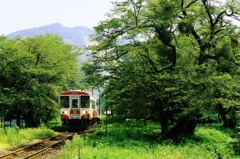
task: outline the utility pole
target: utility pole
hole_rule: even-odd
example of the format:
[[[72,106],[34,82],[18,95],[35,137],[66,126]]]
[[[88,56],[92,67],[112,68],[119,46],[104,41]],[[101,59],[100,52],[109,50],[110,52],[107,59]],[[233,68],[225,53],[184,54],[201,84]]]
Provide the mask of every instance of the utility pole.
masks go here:
[[[99,115],[101,115],[100,100],[100,94],[101,90],[99,88],[98,93],[99,91],[99,95],[98,99],[99,97],[98,101],[99,111]]]
[[[108,82],[107,80],[105,84],[106,92],[106,100],[105,105],[106,109],[105,107],[106,111],[105,109],[106,113],[106,136],[107,134],[107,121],[108,123],[107,119],[108,115],[107,117],[107,110],[108,96]]]

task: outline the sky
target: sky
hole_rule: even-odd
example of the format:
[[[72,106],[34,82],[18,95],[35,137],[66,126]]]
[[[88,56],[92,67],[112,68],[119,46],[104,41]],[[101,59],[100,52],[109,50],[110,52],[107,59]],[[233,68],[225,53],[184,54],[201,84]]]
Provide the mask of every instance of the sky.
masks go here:
[[[87,27],[92,28],[98,24],[102,20],[106,19],[105,14],[110,11],[112,7],[111,0],[0,0],[1,7],[0,12],[0,35],[6,35],[13,32],[20,30],[42,26],[47,25],[54,23],[59,23],[65,26],[72,27],[79,26],[83,26]]]

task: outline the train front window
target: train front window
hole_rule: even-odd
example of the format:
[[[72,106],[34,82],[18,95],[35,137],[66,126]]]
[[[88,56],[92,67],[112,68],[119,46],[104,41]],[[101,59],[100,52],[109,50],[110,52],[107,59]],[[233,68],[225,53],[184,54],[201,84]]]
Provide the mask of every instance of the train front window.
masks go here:
[[[61,96],[60,99],[60,107],[63,108],[69,108],[69,96]]]
[[[78,99],[72,99],[72,108],[78,108]]]
[[[89,96],[82,96],[80,97],[81,101],[81,108],[89,108],[90,106],[90,101]]]

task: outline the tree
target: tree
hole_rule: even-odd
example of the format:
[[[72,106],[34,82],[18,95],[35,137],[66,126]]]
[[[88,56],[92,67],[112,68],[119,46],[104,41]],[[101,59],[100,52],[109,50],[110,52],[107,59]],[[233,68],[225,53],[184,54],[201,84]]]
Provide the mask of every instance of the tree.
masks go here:
[[[8,39],[4,37],[1,37],[0,48],[1,63],[0,67],[1,71],[0,75],[1,79],[0,87],[1,95],[1,109],[4,109],[5,115],[11,114],[16,116],[18,126],[21,116],[25,121],[27,126],[38,126],[41,122],[45,122],[52,118],[56,111],[58,111],[58,98],[60,90],[72,87],[77,86],[77,73],[78,63],[77,56],[80,55],[79,49],[69,44],[64,43],[63,39],[55,35],[48,34],[43,36],[27,37],[23,38],[19,37],[15,39]]]
[[[160,122],[162,135],[166,137],[175,138],[183,134],[192,134],[203,113],[208,110],[208,105],[216,107],[216,102],[221,100],[215,95],[219,88],[214,87],[217,78],[219,83],[224,83],[223,77],[227,77],[227,74],[235,79],[238,75],[238,47],[237,42],[227,44],[222,42],[223,37],[227,42],[231,41],[232,37],[238,35],[237,27],[232,24],[226,17],[238,18],[239,14],[239,8],[235,7],[238,1],[223,3],[204,0],[196,0],[192,1],[184,0],[169,1],[155,0],[127,0],[122,2],[115,2],[115,7],[108,15],[108,20],[100,22],[100,24],[94,28],[96,33],[92,38],[98,44],[88,47],[92,52],[93,59],[89,66],[95,66],[90,72],[98,79],[104,75],[103,82],[106,78],[110,79],[110,88],[114,95],[111,99],[119,99],[114,101],[116,103],[116,109],[123,110],[127,108],[135,112],[134,110],[148,110],[146,116],[157,119]],[[227,107],[232,103],[238,104],[237,98],[238,94],[229,91],[236,86],[237,80],[234,80],[228,88],[228,95],[224,98],[233,97],[230,102],[225,103]],[[84,70],[90,70],[87,66]],[[115,89],[121,90],[118,93]],[[223,49],[226,47],[231,49]],[[124,107],[120,105],[129,106]]]

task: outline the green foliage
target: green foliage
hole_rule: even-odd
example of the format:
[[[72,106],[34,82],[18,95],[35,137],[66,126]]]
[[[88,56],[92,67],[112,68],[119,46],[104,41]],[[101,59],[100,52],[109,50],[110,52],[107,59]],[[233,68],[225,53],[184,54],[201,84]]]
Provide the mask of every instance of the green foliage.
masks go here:
[[[111,105],[117,113],[126,115],[130,117],[155,120],[160,121],[162,135],[172,138],[177,138],[189,134],[193,134],[198,122],[204,114],[210,111],[217,111],[217,103],[221,103],[224,107],[224,115],[228,115],[228,107],[239,109],[238,87],[239,79],[239,47],[235,37],[235,44],[232,37],[239,35],[239,31],[235,25],[226,19],[226,17],[240,16],[238,9],[232,6],[226,10],[226,6],[217,1],[212,2],[208,1],[182,1],[178,0],[174,1],[152,0],[148,1],[140,0],[125,0],[124,2],[115,2],[115,9],[108,13],[108,20],[102,21],[95,28],[96,34],[92,36],[92,40],[98,42],[94,45],[89,47],[92,52],[92,59],[85,68],[85,72],[89,80],[94,79],[98,82],[94,86],[99,87],[103,86],[105,80],[109,80],[109,85],[103,94],[109,94],[105,105]],[[232,10],[233,15],[226,12]]]
[[[2,37],[0,44],[0,55],[1,59],[0,70],[1,70],[0,77],[2,79],[0,83],[0,90],[1,94],[0,99],[0,105],[6,116],[10,115],[12,119],[14,116],[19,121],[20,116],[22,116],[28,126],[38,126],[41,122],[45,122],[49,120],[54,116],[56,111],[58,111],[58,99],[59,93],[62,89],[71,88],[76,88],[78,80],[77,78],[78,66],[77,56],[80,55],[79,49],[69,44],[64,43],[63,39],[55,35],[48,34],[43,36],[27,37],[23,38],[19,37],[15,39],[9,39]]]
[[[234,142],[236,144],[238,139],[236,135],[237,133],[237,129],[231,130],[227,128],[223,128],[215,125],[216,126],[205,126],[197,131],[195,137],[199,139],[199,141],[205,149],[215,152],[215,157],[228,158],[237,158],[238,153],[233,145]],[[207,144],[207,143],[211,143],[212,144]],[[233,156],[237,155],[236,156],[236,157]]]
[[[35,139],[46,139],[54,136],[57,134],[52,130],[44,128],[26,129],[20,129],[17,127],[11,128],[13,127],[8,127],[4,129],[0,129],[0,137],[1,139],[0,150],[4,150],[4,149],[23,144],[25,144]]]
[[[192,26],[193,27],[191,23],[189,22],[179,22],[178,27],[179,32],[185,34],[190,34],[192,30]]]
[[[76,135],[72,141],[68,141],[64,147],[63,152],[59,159],[80,158],[88,159],[97,158],[101,159],[106,158],[112,158],[127,159],[134,158],[138,159],[143,158],[149,159],[160,158],[166,159],[173,158],[179,159],[184,158],[188,159],[195,158],[204,158],[208,159],[219,158],[224,158],[228,159],[233,158],[238,158],[237,154],[235,154],[231,146],[228,145],[236,139],[231,136],[233,134],[227,129],[214,126],[198,127],[194,136],[185,140],[184,142],[176,143],[171,140],[161,140],[161,138],[156,139],[159,134],[159,125],[160,124],[148,121],[146,127],[142,121],[129,119],[126,122],[109,124],[108,127],[109,132],[107,136],[105,133],[105,125],[99,125],[95,130],[94,134],[79,137]]]

